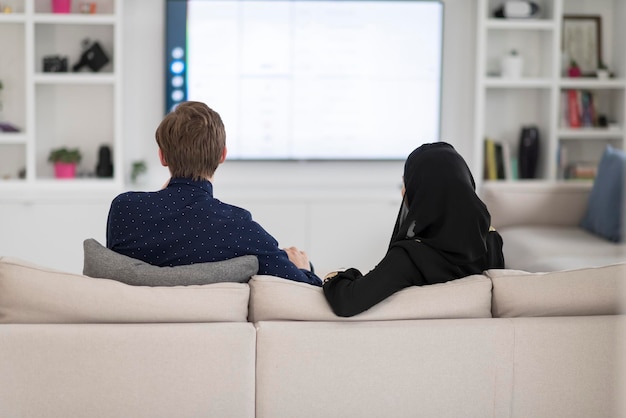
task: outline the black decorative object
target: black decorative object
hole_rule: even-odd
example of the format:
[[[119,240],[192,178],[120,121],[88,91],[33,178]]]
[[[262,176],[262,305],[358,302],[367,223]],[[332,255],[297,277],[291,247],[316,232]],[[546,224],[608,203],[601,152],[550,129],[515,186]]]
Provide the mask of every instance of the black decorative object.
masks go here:
[[[82,54],[78,63],[73,66],[73,71],[76,72],[80,70],[85,66],[86,66],[94,72],[97,72],[109,62],[109,58],[108,57],[98,42],[91,43],[87,40],[83,41],[84,48],[86,48]]]
[[[43,56],[43,72],[68,72],[68,62],[67,57],[63,57],[59,55],[53,55],[49,56]]]
[[[113,170],[112,155],[111,150],[109,146],[104,145],[99,148],[99,156],[97,165],[96,170],[96,176],[103,178],[108,178],[113,176]]]
[[[518,157],[519,159],[519,178],[524,179],[530,179],[535,178],[539,155],[540,142],[539,141],[539,132],[537,126],[524,126],[521,131],[519,143]]]
[[[540,12],[540,7],[536,2],[521,0],[508,0],[494,11],[494,17],[501,18],[532,18],[537,16]]]

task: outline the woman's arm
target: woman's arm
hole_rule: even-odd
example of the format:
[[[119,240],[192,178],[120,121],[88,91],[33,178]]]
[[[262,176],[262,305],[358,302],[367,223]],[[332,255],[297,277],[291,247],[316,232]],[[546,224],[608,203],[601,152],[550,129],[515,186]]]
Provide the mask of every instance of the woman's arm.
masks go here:
[[[404,250],[399,247],[392,247],[387,253],[381,262],[371,271],[364,276],[358,270],[353,268],[339,273],[324,283],[323,288],[326,299],[336,315],[344,317],[354,316],[368,309],[400,290],[413,285],[426,284],[421,275]]]

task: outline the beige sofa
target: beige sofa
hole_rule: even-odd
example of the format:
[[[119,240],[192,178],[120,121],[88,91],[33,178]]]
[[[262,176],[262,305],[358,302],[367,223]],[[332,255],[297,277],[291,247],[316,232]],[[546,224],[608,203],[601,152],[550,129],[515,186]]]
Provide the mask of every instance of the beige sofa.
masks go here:
[[[626,243],[616,244],[584,230],[579,225],[585,213],[592,184],[588,182],[554,182],[518,181],[516,182],[489,182],[482,185],[480,193],[492,216],[492,223],[503,237],[506,268],[531,272],[554,271],[626,262]]]
[[[194,286],[156,287],[132,286],[115,281],[54,271],[19,260],[0,257],[0,417],[9,417],[361,417],[626,417],[624,402],[626,335],[626,264],[543,274],[500,269],[442,284],[406,289],[352,319],[335,317],[327,305],[320,288],[267,276],[254,276],[249,283],[222,283]]]

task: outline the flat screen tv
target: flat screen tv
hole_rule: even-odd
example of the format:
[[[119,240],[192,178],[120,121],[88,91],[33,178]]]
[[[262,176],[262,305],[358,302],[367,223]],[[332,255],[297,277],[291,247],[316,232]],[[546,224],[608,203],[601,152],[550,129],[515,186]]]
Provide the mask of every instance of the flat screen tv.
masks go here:
[[[440,140],[443,26],[443,6],[442,1],[394,0],[166,0],[166,113],[185,100],[203,101],[220,114],[225,124],[229,159],[256,160],[390,160],[405,159],[409,152],[421,144]]]

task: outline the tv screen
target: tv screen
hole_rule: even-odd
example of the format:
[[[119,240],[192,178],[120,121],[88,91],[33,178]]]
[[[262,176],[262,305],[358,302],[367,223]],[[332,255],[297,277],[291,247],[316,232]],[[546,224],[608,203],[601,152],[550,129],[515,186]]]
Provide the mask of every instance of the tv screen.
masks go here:
[[[421,144],[440,140],[440,114],[443,34],[443,4],[439,1],[400,0],[166,0],[166,113],[185,100],[202,101],[219,113],[225,123],[229,159],[258,160],[388,160],[405,159],[409,152]]]

